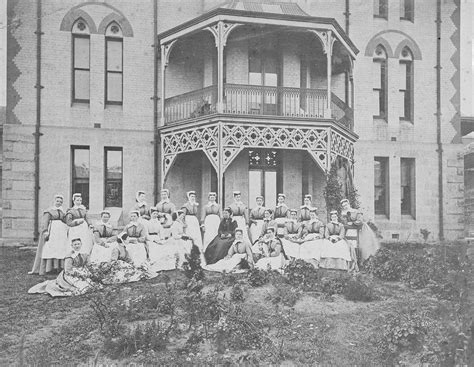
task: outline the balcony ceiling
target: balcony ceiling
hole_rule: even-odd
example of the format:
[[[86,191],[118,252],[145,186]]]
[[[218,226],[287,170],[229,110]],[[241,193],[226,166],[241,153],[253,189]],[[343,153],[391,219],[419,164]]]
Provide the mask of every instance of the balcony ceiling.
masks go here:
[[[295,3],[276,1],[267,1],[257,0],[251,1],[243,0],[229,0],[223,4],[193,19],[161,33],[158,35],[161,45],[166,44],[176,39],[196,33],[220,21],[231,23],[250,24],[270,25],[290,28],[312,30],[329,30],[333,31],[336,37],[345,47],[354,59],[359,51],[338,23],[334,18],[316,17],[310,16],[306,13]]]

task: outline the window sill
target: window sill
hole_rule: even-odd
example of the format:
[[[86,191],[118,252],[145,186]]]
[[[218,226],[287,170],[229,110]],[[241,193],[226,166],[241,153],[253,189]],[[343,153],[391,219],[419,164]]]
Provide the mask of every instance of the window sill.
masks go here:
[[[89,109],[90,105],[90,101],[80,100],[73,100],[71,104],[72,107],[81,107]]]
[[[375,120],[387,122],[386,116],[376,115],[374,115],[373,118]]]
[[[416,219],[413,215],[409,214],[401,214],[402,223],[404,221],[415,222],[416,220]]]
[[[375,214],[375,219],[376,223],[378,221],[389,221],[389,216],[385,214]]]
[[[107,110],[114,111],[122,111],[123,109],[123,104],[106,103],[105,105],[105,109]]]
[[[381,19],[388,20],[388,16],[384,15],[378,15],[374,14],[374,18],[375,18]]]
[[[414,23],[413,19],[402,17],[400,17],[400,20],[403,21],[407,21],[413,23]]]
[[[406,122],[412,124],[413,124],[413,121],[410,119],[405,118],[403,117],[399,117],[399,122]]]

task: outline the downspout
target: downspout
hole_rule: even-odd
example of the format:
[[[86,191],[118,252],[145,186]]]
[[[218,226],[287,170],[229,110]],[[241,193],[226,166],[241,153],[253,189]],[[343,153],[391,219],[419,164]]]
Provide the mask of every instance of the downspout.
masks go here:
[[[153,32],[153,39],[154,57],[153,68],[154,82],[153,89],[153,113],[154,135],[154,142],[153,140],[154,148],[154,203],[158,203],[159,181],[161,173],[158,168],[159,167],[160,153],[159,147],[158,114],[158,70],[157,72],[158,64],[158,48],[159,48],[157,36],[157,4],[158,0],[153,0],[154,15]]]
[[[42,31],[42,22],[41,0],[37,0],[36,19],[37,21],[35,35],[36,33],[36,82],[35,86],[36,90],[36,121],[34,137],[35,150],[34,155],[34,162],[35,166],[34,171],[35,180],[34,193],[34,241],[36,242],[39,237],[39,201],[40,179],[40,137],[42,134],[40,133],[41,119],[41,90],[43,87],[41,84],[41,37],[44,33]]]
[[[345,32],[349,37],[350,23],[350,14],[351,16],[350,10],[350,6],[349,1],[351,0],[345,0],[345,13],[344,11],[345,19]],[[349,73],[347,70],[345,73],[345,102],[348,106],[352,106],[350,101],[351,97],[349,93],[350,78]]]
[[[436,20],[437,34],[437,47],[436,52],[437,56],[436,73],[436,102],[437,108],[436,112],[437,124],[437,141],[438,163],[439,176],[438,177],[438,195],[439,217],[439,240],[444,242],[444,217],[443,219],[444,212],[443,181],[443,150],[441,136],[441,22],[441,0],[437,0],[437,16]]]

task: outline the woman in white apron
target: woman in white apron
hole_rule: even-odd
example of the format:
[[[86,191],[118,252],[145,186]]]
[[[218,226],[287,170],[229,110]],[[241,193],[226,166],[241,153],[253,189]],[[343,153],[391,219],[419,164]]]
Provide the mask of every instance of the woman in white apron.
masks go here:
[[[317,214],[317,208],[311,208],[310,213],[309,220],[303,224],[303,227],[301,233],[301,240],[302,242],[300,246],[299,258],[303,259],[312,263],[314,260],[318,262],[320,261],[321,253],[321,248],[325,245],[324,234],[324,226],[323,222],[318,219]]]
[[[263,206],[264,200],[263,196],[260,195],[256,197],[256,207],[250,210],[249,219],[249,235],[251,243],[254,243],[261,236],[265,209]]]
[[[345,239],[345,234],[344,227],[338,220],[338,211],[330,211],[330,217],[331,221],[326,225],[325,232],[325,239],[330,242],[321,248],[321,254],[320,267],[325,268],[345,270],[358,270],[355,254],[351,254],[350,245]]]
[[[160,219],[164,230],[164,239],[171,237],[171,226],[173,222],[172,217],[172,213],[176,212],[176,206],[170,200],[170,193],[168,189],[161,189],[160,196],[161,200],[155,206],[159,213],[165,213],[165,219]]]
[[[233,191],[234,202],[229,206],[232,211],[233,215],[233,219],[237,222],[237,228],[241,228],[243,232],[243,237],[245,241],[250,242],[248,231],[248,210],[246,206],[241,199],[241,191]]]
[[[128,236],[128,243],[125,244],[126,249],[132,261],[135,266],[140,266],[147,261],[146,240],[146,236],[147,232],[143,224],[138,222],[139,212],[135,210],[129,212],[130,221],[124,229]]]
[[[286,255],[292,258],[299,259],[301,258],[301,246],[302,242],[301,237],[303,227],[301,223],[297,221],[298,215],[298,210],[294,209],[289,210],[290,214],[290,218],[286,220],[284,230],[283,238],[281,238],[282,244]]]
[[[194,242],[201,252],[203,251],[202,236],[200,227],[200,223],[198,217],[198,207],[199,205],[196,201],[196,194],[194,190],[187,192],[188,201],[181,208],[185,214],[185,220],[186,226],[185,231],[186,235],[190,237]]]
[[[133,209],[133,210],[137,210],[139,213],[139,217],[138,221],[146,227],[146,223],[150,218],[150,208],[147,203],[146,200],[146,194],[145,192],[140,190],[141,191],[137,191],[135,199],[136,199],[136,203]]]
[[[163,270],[170,270],[175,268],[176,248],[172,242],[165,240],[163,227],[160,220],[164,217],[164,214],[157,211],[156,207],[152,207],[150,210],[151,214],[151,218],[147,228],[148,232],[146,237],[148,250],[148,255],[151,265],[151,270],[156,272]]]
[[[284,258],[281,244],[278,238],[275,238],[276,228],[272,227],[269,227],[266,232],[265,236],[259,243],[260,247],[257,251],[255,248],[256,244],[252,248],[253,253],[262,256],[255,264],[255,267],[262,270],[275,270],[280,271],[284,268],[285,264],[285,258]]]
[[[94,243],[92,251],[90,257],[90,262],[95,263],[110,262],[112,258],[112,254],[113,250],[117,245],[117,234],[112,225],[109,221],[111,216],[110,212],[104,209],[100,214],[101,220],[94,226],[93,233],[94,239]]]
[[[209,202],[205,205],[204,210],[204,220],[203,225],[204,231],[203,248],[204,252],[210,242],[214,239],[217,234],[220,223],[221,217],[221,210],[219,205],[217,204],[216,199],[217,196],[215,192],[210,192],[208,196]]]
[[[39,240],[33,267],[29,274],[38,274],[42,275],[46,273],[54,270],[58,271],[64,268],[64,259],[66,255],[70,250],[68,243],[67,232],[68,228],[64,221],[65,219],[65,213],[62,205],[64,200],[63,196],[58,194],[54,198],[53,206],[44,211],[42,221],[42,229]]]
[[[274,211],[274,220],[276,221],[277,225],[277,236],[282,238],[285,232],[285,224],[289,217],[290,212],[288,207],[285,203],[286,195],[282,193],[279,193],[278,196],[277,200],[277,204]]]
[[[82,197],[80,193],[75,193],[72,198],[73,202],[73,207],[68,209],[66,213],[65,221],[69,228],[68,231],[68,237],[69,241],[76,238],[80,238],[82,243],[81,252],[86,254],[90,254],[93,245],[92,232],[93,226],[90,222],[87,215],[87,210],[82,204]]]

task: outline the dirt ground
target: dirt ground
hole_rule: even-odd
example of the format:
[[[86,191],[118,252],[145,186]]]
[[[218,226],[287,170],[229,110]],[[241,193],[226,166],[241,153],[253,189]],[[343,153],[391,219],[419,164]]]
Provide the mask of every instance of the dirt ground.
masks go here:
[[[455,312],[448,301],[440,301],[425,290],[413,290],[398,282],[381,282],[367,276],[367,280],[374,288],[379,299],[368,303],[347,301],[340,294],[328,299],[309,293],[303,294],[293,307],[294,319],[285,337],[284,354],[276,365],[302,365],[327,364],[339,366],[353,365],[366,366],[388,365],[377,349],[376,339],[385,316],[408,306],[421,307],[436,314],[440,322],[447,324],[455,322]],[[66,346],[61,352],[60,361],[75,365],[91,363],[125,365],[136,360],[132,358],[120,361],[114,361],[102,355],[97,335],[97,325],[92,325],[90,299],[86,296],[55,298],[44,295],[30,295],[26,292],[30,287],[47,279],[54,279],[56,275],[40,276],[27,274],[34,259],[34,250],[0,247],[0,292],[1,296],[0,311],[0,365],[26,365],[36,348],[53,336]],[[268,301],[274,287],[269,284],[259,288],[245,287],[245,305],[255,316],[263,319],[271,313],[272,304]],[[155,279],[121,286],[124,295],[131,297],[138,296],[156,287],[162,287],[166,277],[160,275]],[[419,355],[407,353],[399,356],[401,366],[418,364]],[[61,330],[71,324],[78,325],[79,330],[62,341]],[[222,276],[206,273],[206,282],[210,286]],[[203,343],[201,353],[215,354],[215,347]],[[183,276],[176,271],[166,273],[169,278]],[[154,363],[162,363],[158,353]],[[56,353],[57,344],[50,350]],[[270,337],[278,337],[270,333]],[[78,347],[74,348],[76,340]]]

